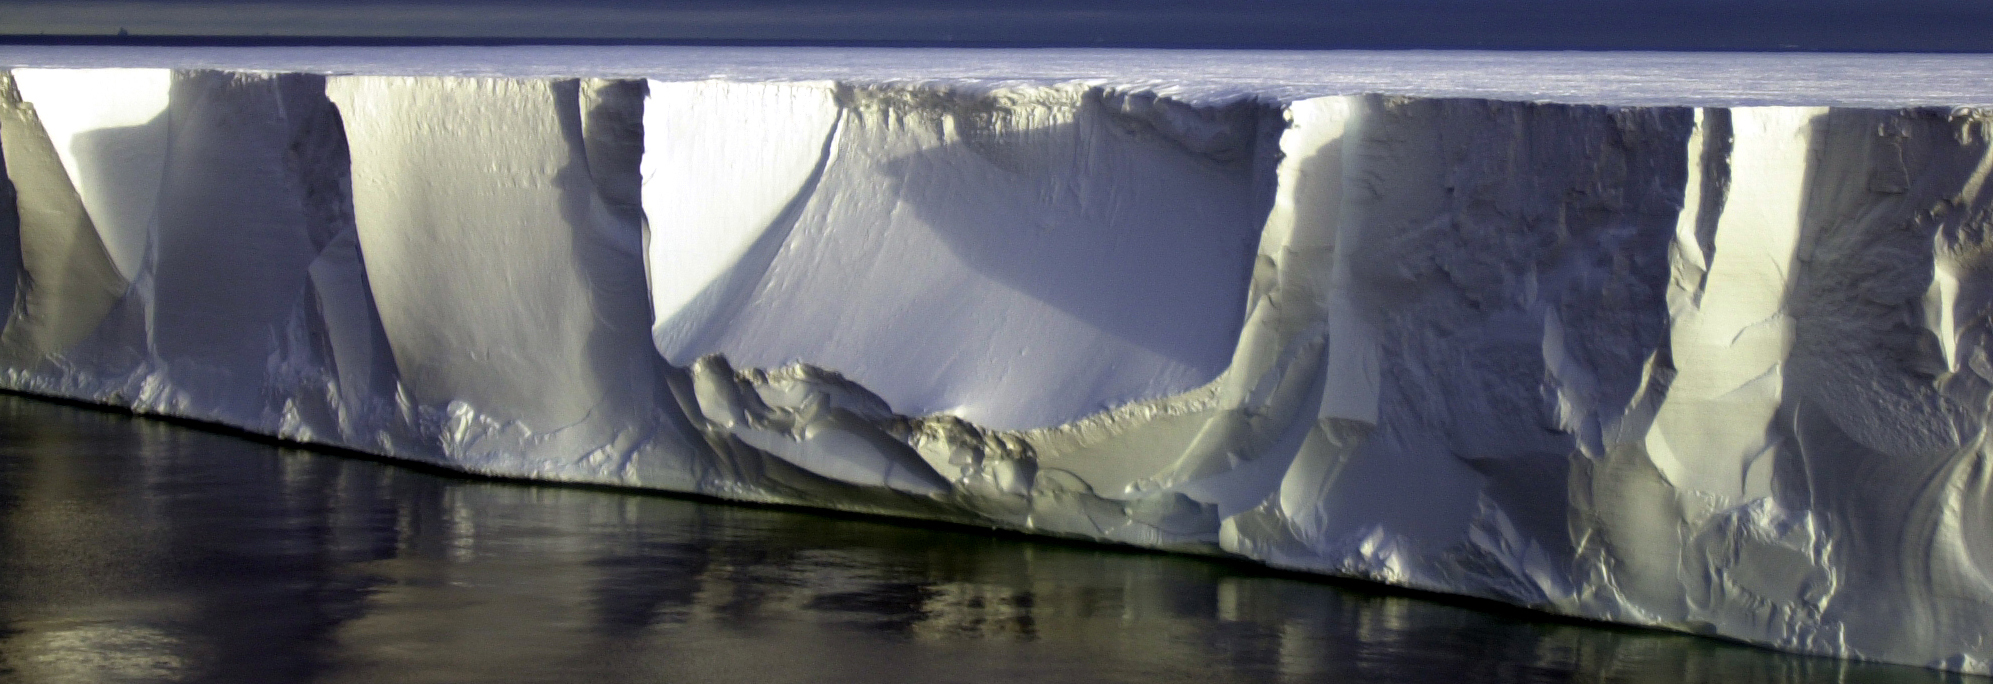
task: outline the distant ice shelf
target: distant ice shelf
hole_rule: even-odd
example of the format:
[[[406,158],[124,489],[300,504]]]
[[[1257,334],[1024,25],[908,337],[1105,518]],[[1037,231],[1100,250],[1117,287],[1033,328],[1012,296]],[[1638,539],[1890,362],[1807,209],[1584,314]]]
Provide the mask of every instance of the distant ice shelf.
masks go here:
[[[394,64],[393,74],[258,68],[316,52],[191,51],[184,63],[77,69],[75,53],[4,49],[0,139],[8,184],[0,199],[0,385],[489,474],[628,486],[931,519],[1254,559],[1271,565],[1495,599],[1552,612],[1728,637],[1780,649],[1988,674],[1993,652],[1993,360],[1993,111],[1971,107],[1993,84],[1768,95],[1779,106],[1729,106],[1707,91],[1668,105],[1620,91],[1487,99],[1212,80],[1177,82],[1048,76],[946,78],[920,69],[852,75],[798,67],[795,78],[634,77],[599,64],[567,74],[458,75],[447,65],[349,49],[348,59]],[[1906,108],[1830,106],[1897,93]]]

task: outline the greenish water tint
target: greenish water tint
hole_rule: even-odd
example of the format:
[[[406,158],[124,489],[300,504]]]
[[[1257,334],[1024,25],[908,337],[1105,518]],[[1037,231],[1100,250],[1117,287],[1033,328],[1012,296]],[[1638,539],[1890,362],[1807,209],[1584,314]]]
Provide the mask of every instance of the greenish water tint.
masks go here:
[[[0,680],[28,682],[1449,682],[1899,682],[1984,681],[1936,672],[1791,656],[1687,636],[1543,621],[1270,573],[1208,559],[982,536],[967,532],[616,492],[463,479],[270,445],[148,420],[0,395]]]

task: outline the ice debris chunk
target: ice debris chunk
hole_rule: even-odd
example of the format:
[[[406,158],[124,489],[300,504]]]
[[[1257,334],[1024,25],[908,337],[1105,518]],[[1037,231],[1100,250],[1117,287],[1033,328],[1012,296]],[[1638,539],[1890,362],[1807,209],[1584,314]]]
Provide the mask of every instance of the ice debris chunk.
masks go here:
[[[1,78],[0,386],[490,474],[639,487],[959,522],[1244,558],[1291,568],[1495,599],[1554,612],[1715,635],[1801,652],[1986,673],[1993,645],[1993,466],[1985,438],[1993,399],[1992,113],[1982,109],[1602,106],[1368,95],[1289,99],[1069,81],[765,82],[329,75],[209,71],[17,69]]]

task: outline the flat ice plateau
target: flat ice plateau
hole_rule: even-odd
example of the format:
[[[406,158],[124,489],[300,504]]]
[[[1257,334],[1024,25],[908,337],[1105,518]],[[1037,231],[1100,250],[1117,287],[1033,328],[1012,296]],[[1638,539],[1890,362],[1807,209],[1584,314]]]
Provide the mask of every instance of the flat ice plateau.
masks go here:
[[[0,213],[0,386],[497,475],[629,486],[932,519],[1255,559],[1272,565],[1507,601],[1552,612],[1708,634],[1794,651],[1988,673],[1993,645],[1993,189],[1993,56],[1663,55],[617,48],[141,49],[0,47],[0,145],[7,177]]]

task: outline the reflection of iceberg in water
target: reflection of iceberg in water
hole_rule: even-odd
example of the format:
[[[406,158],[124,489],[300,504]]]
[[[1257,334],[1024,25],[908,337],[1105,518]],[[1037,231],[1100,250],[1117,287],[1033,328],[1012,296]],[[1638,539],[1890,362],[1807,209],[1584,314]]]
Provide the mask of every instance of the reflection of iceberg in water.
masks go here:
[[[0,134],[18,201],[19,291],[1,343],[8,387],[165,413],[483,473],[645,487],[968,523],[1250,558],[1287,567],[1498,599],[1547,611],[1723,635],[1794,651],[1983,671],[1993,616],[1993,537],[1980,437],[1993,384],[1982,283],[1989,122],[1979,110],[1583,106],[1365,96],[1280,101],[1080,84],[641,81],[179,73],[163,83],[161,179],[69,172],[37,112],[86,111],[94,100],[58,88],[11,87]],[[142,260],[128,275],[89,198],[157,195]],[[966,587],[941,602],[1004,603]]]
[[[1164,680],[1443,681],[1464,671],[1528,672],[1530,677],[1669,682],[1944,681],[1946,674],[1774,653],[1677,634],[1549,623],[1281,577],[1180,555],[1144,554],[617,493],[453,480],[351,459],[277,450],[243,440],[0,396],[0,423],[11,435],[0,466],[0,525],[12,552],[0,559],[0,583],[36,591],[6,596],[12,612],[0,646],[12,673],[32,681],[504,680],[509,681],[876,681],[881,662],[913,681],[1106,681]]]

